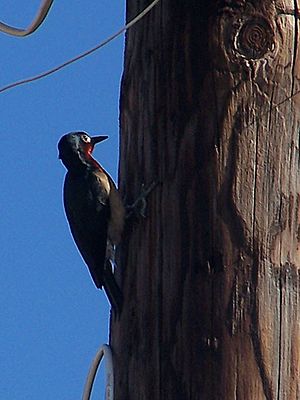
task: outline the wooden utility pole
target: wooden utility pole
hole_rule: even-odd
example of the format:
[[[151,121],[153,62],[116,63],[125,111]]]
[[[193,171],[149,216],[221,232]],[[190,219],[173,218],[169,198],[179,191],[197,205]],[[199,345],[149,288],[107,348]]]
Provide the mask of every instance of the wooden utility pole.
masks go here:
[[[120,185],[128,203],[132,202],[141,190],[141,185],[156,181],[157,185],[148,198],[148,218],[128,222],[120,253],[120,271],[125,301],[121,317],[111,321],[111,344],[114,352],[116,400],[300,400],[300,224],[299,95],[292,97],[299,89],[299,0],[162,0],[153,10],[127,33],[124,76],[122,80]],[[127,20],[131,19],[150,2],[146,0],[127,0]]]

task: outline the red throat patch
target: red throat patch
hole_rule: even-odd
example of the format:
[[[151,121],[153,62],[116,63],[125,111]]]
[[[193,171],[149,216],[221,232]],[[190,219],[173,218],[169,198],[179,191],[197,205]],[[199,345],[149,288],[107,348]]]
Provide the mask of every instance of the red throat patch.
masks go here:
[[[94,148],[95,147],[90,144],[91,143],[87,143],[84,149],[85,154],[87,158],[93,165],[93,166],[102,171],[104,171],[103,170],[99,163],[92,157],[92,153]]]

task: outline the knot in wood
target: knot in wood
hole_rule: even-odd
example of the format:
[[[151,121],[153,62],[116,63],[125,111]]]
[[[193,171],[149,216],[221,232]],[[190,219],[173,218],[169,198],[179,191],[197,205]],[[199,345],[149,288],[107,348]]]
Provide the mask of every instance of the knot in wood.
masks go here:
[[[271,52],[274,48],[274,33],[268,21],[263,17],[253,17],[250,19],[244,20],[239,27],[236,33],[234,44],[235,49],[244,57],[248,59],[258,59],[264,57],[266,53]]]

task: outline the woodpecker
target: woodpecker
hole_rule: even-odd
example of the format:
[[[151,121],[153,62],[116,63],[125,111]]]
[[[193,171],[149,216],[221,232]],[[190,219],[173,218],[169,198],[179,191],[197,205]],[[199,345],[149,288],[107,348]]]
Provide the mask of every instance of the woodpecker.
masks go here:
[[[90,274],[97,288],[104,289],[112,306],[116,312],[120,312],[122,301],[122,294],[114,278],[109,258],[108,249],[120,242],[124,224],[125,210],[119,193],[111,177],[92,156],[94,146],[109,137],[107,136],[99,136],[91,137],[85,132],[72,132],[62,136],[58,144],[59,157],[67,170],[65,178],[63,193],[65,211],[74,240],[83,258],[89,269]]]

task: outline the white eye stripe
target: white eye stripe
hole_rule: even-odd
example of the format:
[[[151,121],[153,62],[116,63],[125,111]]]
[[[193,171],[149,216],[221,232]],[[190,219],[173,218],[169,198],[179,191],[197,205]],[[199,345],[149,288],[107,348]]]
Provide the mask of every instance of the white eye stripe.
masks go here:
[[[87,135],[85,135],[85,134],[81,136],[81,139],[86,143],[90,143],[91,142],[91,138]]]

